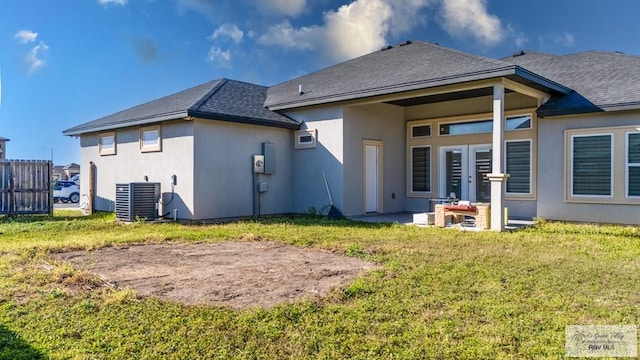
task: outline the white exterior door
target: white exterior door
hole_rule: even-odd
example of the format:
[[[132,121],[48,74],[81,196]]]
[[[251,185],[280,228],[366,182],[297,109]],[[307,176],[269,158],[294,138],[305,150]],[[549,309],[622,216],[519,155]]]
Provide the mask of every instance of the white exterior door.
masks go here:
[[[381,191],[382,187],[381,182],[381,170],[382,172],[381,162],[382,142],[365,141],[364,148],[364,189],[365,187],[364,196],[365,203],[364,205],[365,213],[382,212],[381,205]]]
[[[439,176],[440,187],[439,196],[443,198],[453,196],[458,199],[467,200],[474,202],[490,202],[490,196],[491,186],[486,174],[491,173],[491,145],[485,144],[481,145],[466,145],[446,146],[440,147]]]

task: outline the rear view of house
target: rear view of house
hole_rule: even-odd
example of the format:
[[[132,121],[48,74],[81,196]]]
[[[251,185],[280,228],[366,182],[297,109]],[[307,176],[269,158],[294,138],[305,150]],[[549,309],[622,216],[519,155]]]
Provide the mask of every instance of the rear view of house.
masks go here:
[[[428,43],[406,42],[268,88],[224,79],[218,80],[66,130],[63,134],[81,137],[82,165],[92,162],[96,165],[96,209],[114,210],[115,183],[145,181],[162,183],[162,213],[176,210],[180,219],[224,218],[260,214],[300,213],[324,209],[329,202],[323,178],[326,174],[334,205],[348,216],[372,213],[425,212],[435,200],[449,197],[491,204],[492,209],[508,208],[511,217],[626,223],[639,223],[640,195],[640,57],[614,53],[592,52],[560,56],[525,51],[499,60],[476,56]],[[491,229],[502,230],[504,211],[492,211]],[[255,159],[263,160],[269,171],[255,174]],[[89,184],[83,181],[82,191],[87,194]]]

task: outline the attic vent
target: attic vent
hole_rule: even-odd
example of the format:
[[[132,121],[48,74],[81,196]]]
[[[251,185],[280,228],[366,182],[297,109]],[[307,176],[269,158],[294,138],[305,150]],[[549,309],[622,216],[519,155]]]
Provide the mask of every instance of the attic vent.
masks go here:
[[[439,46],[439,43],[435,42],[429,42],[434,45]]]
[[[394,47],[389,45],[387,46],[386,46],[382,48],[381,47],[381,51],[384,51],[389,50],[393,48]]]
[[[519,51],[521,52],[517,52],[512,55],[512,57],[516,58],[515,57],[523,56],[527,53],[524,51]]]
[[[399,46],[404,46],[412,44],[412,41],[408,40],[404,42],[399,44]]]

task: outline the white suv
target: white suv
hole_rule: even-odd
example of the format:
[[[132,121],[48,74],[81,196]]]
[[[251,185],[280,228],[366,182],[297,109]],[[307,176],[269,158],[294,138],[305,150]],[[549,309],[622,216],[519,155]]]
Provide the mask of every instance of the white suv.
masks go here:
[[[54,202],[60,201],[65,203],[70,202],[74,203],[78,203],[80,199],[80,193],[79,185],[71,181],[57,181],[54,185],[54,189],[53,193],[54,197]]]

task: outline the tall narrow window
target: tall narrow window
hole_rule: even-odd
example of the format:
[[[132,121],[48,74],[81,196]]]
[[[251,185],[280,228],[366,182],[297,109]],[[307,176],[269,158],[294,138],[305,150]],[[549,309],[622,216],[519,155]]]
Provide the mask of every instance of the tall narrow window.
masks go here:
[[[640,133],[627,133],[627,197],[640,197]]]
[[[116,155],[116,137],[115,132],[109,132],[105,133],[99,134],[98,139],[99,155]]]
[[[531,140],[523,140],[521,141],[510,141],[506,143],[506,171],[509,175],[506,186],[506,192],[510,194],[531,194]]]
[[[142,152],[148,152],[161,151],[161,129],[160,125],[146,127],[140,128],[140,148]]]
[[[601,135],[574,135],[572,138],[572,160],[571,175],[572,187],[571,189],[572,195],[595,196],[612,196],[612,134],[603,134]]]
[[[431,150],[430,146],[419,146],[417,147],[412,147],[411,150],[412,181],[412,192],[431,192]]]

